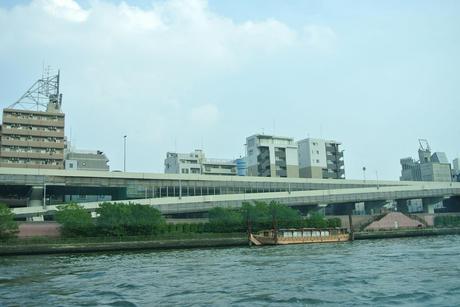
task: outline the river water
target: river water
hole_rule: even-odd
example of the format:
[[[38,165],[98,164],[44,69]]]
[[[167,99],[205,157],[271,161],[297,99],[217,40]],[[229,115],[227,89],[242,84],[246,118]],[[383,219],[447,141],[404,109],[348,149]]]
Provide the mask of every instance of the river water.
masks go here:
[[[202,249],[63,255],[0,257],[0,306],[70,306],[74,305],[139,306],[161,305],[198,306],[210,305],[219,306],[295,306],[316,305],[335,306],[386,305],[425,306],[460,306],[460,236],[443,236],[380,240],[369,240],[327,244]]]

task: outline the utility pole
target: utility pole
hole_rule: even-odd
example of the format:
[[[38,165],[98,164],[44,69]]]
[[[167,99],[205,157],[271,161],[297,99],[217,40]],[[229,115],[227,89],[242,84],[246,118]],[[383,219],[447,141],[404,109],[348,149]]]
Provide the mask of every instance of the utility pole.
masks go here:
[[[377,189],[379,189],[379,184],[378,171],[377,170],[375,171],[377,183]]]
[[[126,145],[127,135],[124,135],[124,172],[126,172]]]

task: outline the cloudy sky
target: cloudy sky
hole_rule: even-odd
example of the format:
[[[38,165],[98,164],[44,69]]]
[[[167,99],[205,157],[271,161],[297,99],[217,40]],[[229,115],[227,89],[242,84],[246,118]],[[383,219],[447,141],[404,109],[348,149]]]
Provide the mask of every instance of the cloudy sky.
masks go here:
[[[428,138],[433,151],[446,151],[449,160],[459,156],[460,66],[460,1],[374,1],[234,0],[230,1],[178,0],[166,1],[136,0],[1,0],[0,8],[0,108],[10,106],[41,74],[43,65],[60,69],[67,136],[78,149],[98,149],[107,152],[112,169],[123,169],[123,135],[128,135],[127,167],[129,171],[163,172],[163,161],[167,151],[189,152],[202,147],[210,158],[236,158],[243,154],[246,136],[260,133],[290,136],[298,140],[309,136],[339,140],[344,144],[347,178],[362,178],[362,167],[367,166],[369,178],[375,177],[375,170],[381,179],[399,179],[399,158],[416,155],[419,138]]]

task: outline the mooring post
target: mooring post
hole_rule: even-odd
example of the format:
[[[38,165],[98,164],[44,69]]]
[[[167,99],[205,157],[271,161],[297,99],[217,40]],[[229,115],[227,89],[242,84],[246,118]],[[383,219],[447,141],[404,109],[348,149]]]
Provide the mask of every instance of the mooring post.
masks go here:
[[[348,215],[349,219],[350,235],[350,240],[353,241],[354,241],[354,235],[353,224],[352,219],[352,215],[351,213]]]

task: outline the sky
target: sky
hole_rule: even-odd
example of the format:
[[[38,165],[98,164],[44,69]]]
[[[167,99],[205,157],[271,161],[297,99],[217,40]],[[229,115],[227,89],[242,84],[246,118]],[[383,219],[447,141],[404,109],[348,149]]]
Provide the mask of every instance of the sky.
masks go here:
[[[0,5],[0,107],[5,108],[15,102],[41,75],[44,66],[60,69],[67,137],[77,149],[102,150],[109,156],[111,170],[123,169],[123,136],[127,134],[127,171],[163,173],[166,151],[190,152],[201,147],[209,158],[237,158],[243,155],[246,137],[258,133],[288,136],[298,140],[310,137],[338,140],[343,144],[347,179],[362,179],[362,166],[367,168],[366,178],[398,180],[400,173],[399,158],[417,155],[418,138],[428,139],[433,151],[444,151],[450,160],[459,156],[460,62],[460,1],[376,1],[234,0],[230,1],[178,0],[167,1],[69,0],[1,0]]]

